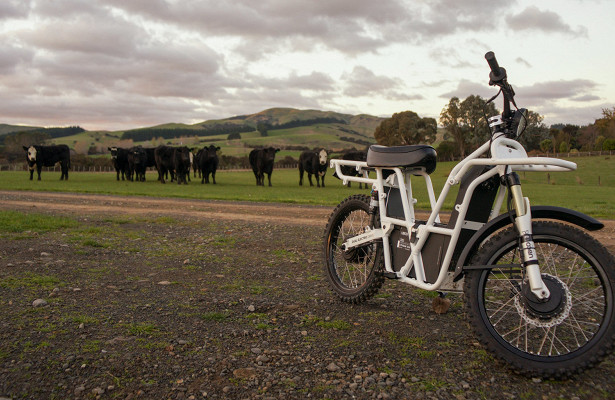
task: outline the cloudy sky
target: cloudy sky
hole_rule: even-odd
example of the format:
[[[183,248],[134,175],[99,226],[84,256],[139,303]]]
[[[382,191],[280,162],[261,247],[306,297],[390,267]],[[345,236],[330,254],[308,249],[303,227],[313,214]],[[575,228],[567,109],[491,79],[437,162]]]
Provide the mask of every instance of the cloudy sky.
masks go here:
[[[462,99],[474,93],[487,98],[496,92],[488,84],[488,68],[483,55],[492,49],[517,92],[517,104],[542,114],[547,124],[559,123],[589,124],[601,116],[601,109],[615,107],[615,23],[615,0],[604,0],[366,0],[0,0],[0,123],[52,126],[79,125],[89,130],[104,129],[119,130],[172,122],[190,123],[257,112],[272,107],[289,107],[387,116],[410,109],[422,116],[437,117],[453,95]]]

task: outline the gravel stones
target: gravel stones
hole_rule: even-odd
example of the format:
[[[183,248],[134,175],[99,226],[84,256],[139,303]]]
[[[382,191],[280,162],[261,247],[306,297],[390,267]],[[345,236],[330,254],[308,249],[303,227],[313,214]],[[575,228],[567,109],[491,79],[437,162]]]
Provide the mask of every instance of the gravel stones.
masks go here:
[[[36,308],[39,307],[43,307],[48,305],[48,303],[46,300],[42,299],[37,299],[33,301],[32,306]]]

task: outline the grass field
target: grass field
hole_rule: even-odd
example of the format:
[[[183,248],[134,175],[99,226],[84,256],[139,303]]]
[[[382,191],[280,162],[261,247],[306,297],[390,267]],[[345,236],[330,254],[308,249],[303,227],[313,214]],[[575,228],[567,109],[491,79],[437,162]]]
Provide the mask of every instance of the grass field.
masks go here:
[[[359,190],[355,182],[352,188],[342,186],[341,181],[331,176],[332,170],[327,171],[326,188],[310,187],[305,176],[303,186],[298,186],[298,170],[278,169],[272,173],[272,187],[256,187],[252,171],[217,171],[217,184],[202,185],[199,179],[195,179],[188,185],[178,185],[174,183],[161,184],[155,180],[155,172],[147,172],[147,182],[116,181],[116,173],[71,172],[69,181],[59,181],[60,172],[42,172],[42,181],[29,181],[29,172],[0,172],[0,190],[26,190],[91,193],[207,199],[312,204],[334,206],[349,195],[361,192],[369,195],[369,190]],[[615,158],[602,157],[572,158],[579,166],[578,171],[546,174],[542,173],[521,173],[524,195],[529,197],[533,205],[553,205],[574,209],[598,218],[615,219]],[[448,174],[456,163],[440,163],[432,176],[437,196]],[[424,181],[416,178],[413,182],[414,197],[418,199],[417,208],[429,210]],[[451,210],[456,194],[456,186],[445,203],[445,209]]]

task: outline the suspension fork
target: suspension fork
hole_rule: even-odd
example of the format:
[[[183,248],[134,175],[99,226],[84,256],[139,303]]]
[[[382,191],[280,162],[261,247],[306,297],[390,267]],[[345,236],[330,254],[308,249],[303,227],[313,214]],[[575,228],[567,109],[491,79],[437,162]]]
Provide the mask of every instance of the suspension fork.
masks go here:
[[[529,283],[531,291],[538,299],[546,300],[550,297],[550,292],[542,279],[532,234],[532,220],[529,200],[527,197],[523,197],[519,177],[514,171],[505,175],[506,182],[512,196],[514,208],[516,212],[515,225],[519,234],[519,246],[523,263]]]

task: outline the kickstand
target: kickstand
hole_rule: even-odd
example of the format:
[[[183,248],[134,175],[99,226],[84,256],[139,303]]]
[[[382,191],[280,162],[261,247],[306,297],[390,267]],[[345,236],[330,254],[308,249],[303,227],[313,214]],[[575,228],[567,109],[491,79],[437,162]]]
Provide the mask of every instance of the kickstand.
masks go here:
[[[450,307],[451,303],[451,301],[450,300],[446,298],[447,293],[438,291],[438,296],[433,299],[432,303],[432,307],[434,311],[438,314],[443,314],[447,312]]]

